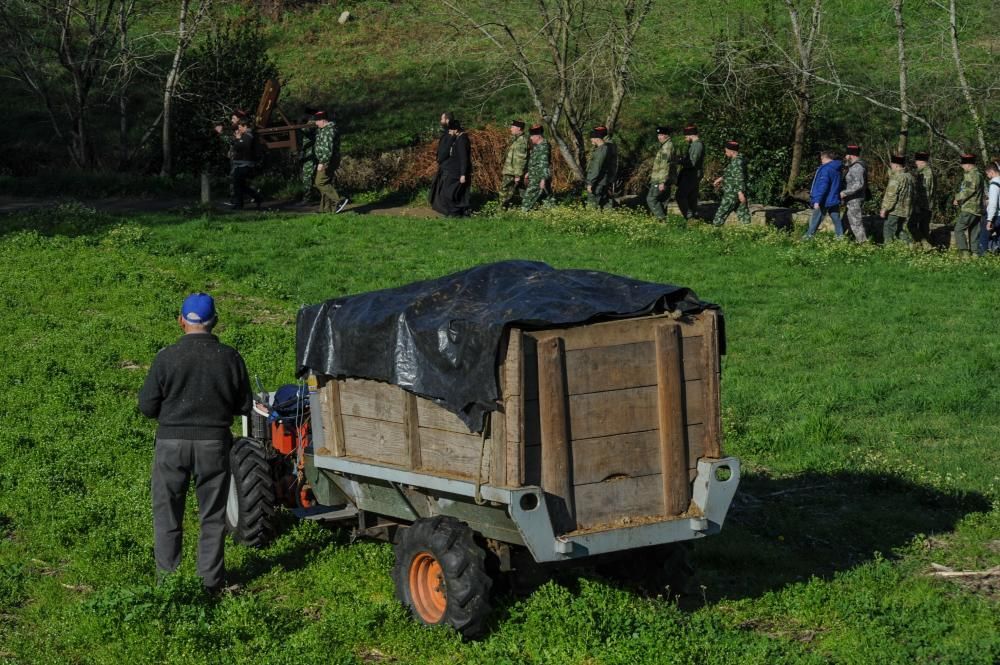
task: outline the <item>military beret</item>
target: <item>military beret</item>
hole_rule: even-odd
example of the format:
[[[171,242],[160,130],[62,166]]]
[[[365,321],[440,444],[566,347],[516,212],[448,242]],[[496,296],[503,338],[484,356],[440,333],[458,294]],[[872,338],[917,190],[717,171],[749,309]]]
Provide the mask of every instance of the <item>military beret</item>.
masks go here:
[[[976,164],[976,155],[969,153],[963,153],[960,158],[960,164]]]
[[[861,147],[855,144],[850,144],[846,146],[845,154],[847,155],[860,156]]]
[[[606,137],[608,132],[607,128],[603,126],[599,126],[592,129],[590,133],[590,138],[598,138],[602,139]]]
[[[903,155],[891,155],[890,161],[892,164],[903,165],[905,166],[906,162],[906,157]]]
[[[326,111],[320,110],[316,110],[313,114],[314,120],[323,120],[328,119]]]
[[[669,135],[670,131],[668,127],[664,126],[658,126],[656,132],[659,135]]]
[[[735,151],[739,151],[740,147],[739,142],[730,140],[725,142],[725,148],[731,150]]]
[[[693,124],[686,126],[683,130],[684,135],[698,135],[698,129],[696,125]]]
[[[529,131],[529,135],[544,135],[544,129],[543,125],[538,124],[531,127]]]
[[[922,151],[915,153],[914,158],[917,161],[922,161],[927,162],[930,158],[930,152]]]
[[[516,127],[523,130],[525,127],[525,122],[521,120],[514,120],[511,122],[511,126]]]

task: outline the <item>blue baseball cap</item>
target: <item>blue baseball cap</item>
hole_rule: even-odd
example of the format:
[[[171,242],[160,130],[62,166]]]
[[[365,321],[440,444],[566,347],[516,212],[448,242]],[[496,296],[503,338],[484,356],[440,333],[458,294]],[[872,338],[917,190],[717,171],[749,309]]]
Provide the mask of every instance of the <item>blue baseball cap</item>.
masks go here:
[[[199,325],[209,325],[215,322],[216,314],[214,300],[211,296],[205,293],[199,292],[190,294],[185,300],[182,306],[181,313],[183,319],[190,324]]]

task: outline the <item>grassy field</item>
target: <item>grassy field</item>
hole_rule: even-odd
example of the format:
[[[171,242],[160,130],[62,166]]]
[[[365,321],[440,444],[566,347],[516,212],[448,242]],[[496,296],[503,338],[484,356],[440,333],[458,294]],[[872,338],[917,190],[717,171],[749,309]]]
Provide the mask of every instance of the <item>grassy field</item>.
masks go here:
[[[0,662],[11,663],[664,663],[995,663],[1000,656],[997,586],[969,586],[928,576],[931,562],[976,571],[1000,564],[1000,428],[992,408],[1000,355],[994,332],[998,262],[821,241],[806,244],[761,228],[723,230],[654,223],[626,212],[603,217],[563,208],[544,216],[418,221],[372,215],[213,216],[198,212],[114,218],[75,205],[0,219],[0,323],[5,331],[0,368]],[[205,288],[218,296],[221,339],[237,347],[268,386],[293,379],[295,313],[298,306],[338,295],[396,285],[506,258],[526,258],[686,285],[724,308],[729,336],[722,383],[726,452],[741,457],[747,473],[723,534],[695,546],[696,598],[650,597],[590,571],[548,582],[526,597],[501,596],[487,637],[464,644],[450,631],[417,627],[393,598],[390,545],[348,541],[346,533],[290,522],[274,545],[261,552],[230,545],[226,564],[242,592],[216,600],[203,597],[194,570],[194,537],[186,539],[183,572],[164,587],[154,586],[148,480],[154,425],[136,411],[135,396],[154,353],[177,337],[175,314],[184,293]],[[192,536],[198,520],[190,504],[186,523]]]

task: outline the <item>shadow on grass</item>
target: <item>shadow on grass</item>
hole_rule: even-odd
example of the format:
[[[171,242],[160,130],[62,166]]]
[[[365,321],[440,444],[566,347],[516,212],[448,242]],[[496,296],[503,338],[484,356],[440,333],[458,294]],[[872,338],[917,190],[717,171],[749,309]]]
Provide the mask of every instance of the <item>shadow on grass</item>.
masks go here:
[[[623,553],[616,560],[586,561],[572,568],[543,566],[529,572],[514,590],[520,596],[551,579],[572,587],[583,577],[594,577],[644,595],[670,597],[686,610],[721,600],[753,598],[814,577],[825,579],[874,559],[878,555],[891,559],[917,536],[950,532],[969,513],[990,511],[988,498],[976,493],[952,494],[890,476],[845,472],[833,474],[810,473],[788,478],[772,478],[761,475],[745,475],[721,533],[693,543],[688,559],[695,572],[680,585],[675,570],[663,570],[664,549],[652,548]],[[501,615],[512,598],[498,602]]]

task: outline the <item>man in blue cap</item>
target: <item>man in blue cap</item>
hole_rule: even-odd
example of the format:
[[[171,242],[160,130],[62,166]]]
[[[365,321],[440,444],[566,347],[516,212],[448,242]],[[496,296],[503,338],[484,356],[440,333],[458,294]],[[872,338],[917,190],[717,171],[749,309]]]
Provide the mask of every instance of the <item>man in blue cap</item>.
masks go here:
[[[139,395],[139,408],[144,415],[158,420],[151,484],[154,522],[154,554],[159,577],[176,570],[180,562],[184,505],[190,478],[194,475],[201,525],[198,552],[198,573],[209,593],[218,593],[224,586],[224,554],[225,514],[229,477],[229,455],[232,421],[235,416],[248,414],[253,403],[246,365],[237,350],[221,343],[212,331],[218,319],[213,298],[206,293],[194,293],[185,298],[178,321],[184,333],[179,341],[163,349],[156,355]]]

